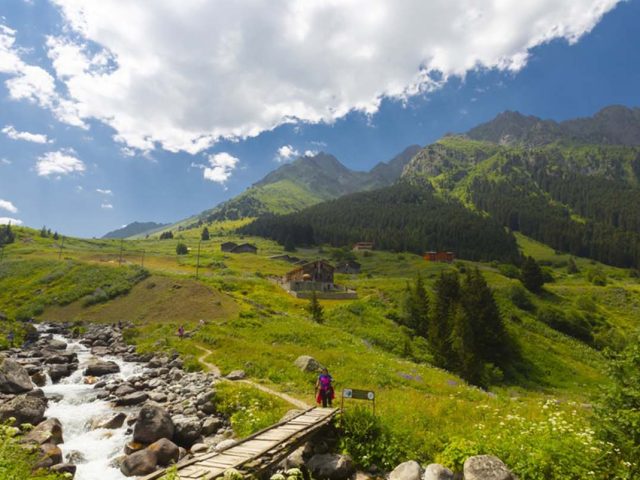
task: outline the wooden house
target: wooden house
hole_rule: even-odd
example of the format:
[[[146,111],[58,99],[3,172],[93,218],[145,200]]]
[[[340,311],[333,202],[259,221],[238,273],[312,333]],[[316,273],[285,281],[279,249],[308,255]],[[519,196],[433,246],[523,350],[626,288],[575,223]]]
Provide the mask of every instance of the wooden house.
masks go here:
[[[334,274],[335,268],[324,260],[318,260],[311,262],[305,262],[297,268],[287,273],[282,279],[280,285],[291,294],[299,298],[309,298],[315,294],[317,298],[326,299],[352,299],[357,298],[356,292],[338,285],[334,284]]]
[[[230,252],[239,245],[234,242],[226,242],[221,244],[221,251],[226,252]]]
[[[306,263],[295,269],[289,272],[285,276],[285,282],[316,282],[324,284],[333,284],[334,278],[334,272],[335,268],[327,262],[323,260],[319,260]]]
[[[353,249],[354,251],[369,250],[373,250],[374,248],[374,243],[372,242],[356,242],[358,243],[354,244]]]
[[[455,256],[454,252],[446,251],[428,251],[423,256],[424,260],[430,262],[440,262],[451,263],[455,260]]]
[[[247,243],[243,243],[238,245],[231,250],[231,253],[236,253],[234,254],[243,253],[248,253],[257,254],[257,248],[255,245]]]

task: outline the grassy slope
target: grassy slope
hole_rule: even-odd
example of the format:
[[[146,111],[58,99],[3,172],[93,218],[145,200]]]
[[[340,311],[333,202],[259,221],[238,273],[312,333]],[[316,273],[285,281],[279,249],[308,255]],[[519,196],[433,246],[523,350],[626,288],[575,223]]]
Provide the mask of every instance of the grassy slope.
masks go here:
[[[430,356],[422,340],[409,338],[406,332],[386,317],[389,312],[397,312],[404,285],[420,271],[430,285],[444,265],[428,264],[416,255],[374,252],[372,256],[359,255],[364,272],[357,276],[338,275],[337,282],[356,288],[360,298],[350,302],[324,302],[326,324],[313,324],[304,310],[306,302],[294,299],[268,280],[268,275],[281,275],[292,267],[288,263],[270,260],[268,256],[283,252],[279,245],[260,239],[247,239],[259,245],[259,254],[225,255],[218,249],[221,242],[239,237],[227,237],[231,224],[209,227],[217,236],[202,245],[200,283],[192,282],[199,230],[184,231],[174,241],[138,240],[125,242],[124,262],[140,262],[145,249],[144,263],[154,276],[133,288],[131,293],[103,305],[84,307],[79,303],[45,309],[42,318],[60,319],[133,320],[139,325],[131,334],[142,350],[175,349],[192,357],[197,354],[196,343],[215,351],[208,360],[219,365],[224,372],[243,367],[251,377],[311,402],[313,376],[299,372],[292,364],[297,356],[308,353],[329,366],[340,387],[373,388],[378,394],[378,410],[393,429],[408,439],[415,454],[428,461],[453,439],[472,436],[481,422],[488,436],[499,433],[501,419],[516,415],[534,423],[549,414],[540,407],[550,397],[568,401],[557,408],[574,410],[574,402],[586,402],[602,382],[606,382],[600,353],[539,323],[530,313],[517,309],[508,298],[508,288],[518,282],[500,274],[495,265],[478,264],[494,289],[509,330],[519,340],[528,369],[511,383],[492,389],[492,395],[466,386],[460,379],[423,362]],[[587,260],[577,259],[581,273],[567,276],[562,268],[555,268],[556,282],[548,286],[546,295],[532,300],[538,305],[555,305],[565,309],[574,308],[579,296],[592,297],[597,309],[624,332],[637,329],[637,300],[630,309],[626,300],[640,294],[640,285],[622,270],[598,265],[608,275],[608,285],[596,288],[584,278],[588,269],[597,267]],[[117,265],[119,241],[67,240],[62,256],[94,269],[125,270]],[[8,247],[5,264],[26,266],[44,263],[53,270],[57,255],[54,242],[23,230],[17,243]],[[4,294],[0,301],[0,310],[12,315],[27,298],[15,296],[23,291],[23,285],[12,278],[1,278]],[[525,252],[545,261],[560,264],[569,259],[521,236],[519,240]],[[208,323],[190,339],[180,342],[174,337],[178,324],[185,323],[188,330],[194,330],[200,317]],[[193,250],[185,257],[175,256],[175,243],[185,241]],[[296,255],[310,259],[327,255],[315,250],[301,250]],[[41,289],[62,288],[64,276]],[[154,307],[159,294],[167,309]],[[585,409],[577,412],[583,420],[589,413]],[[177,293],[170,290],[174,284],[183,285]],[[145,287],[151,281],[157,285],[153,290]]]

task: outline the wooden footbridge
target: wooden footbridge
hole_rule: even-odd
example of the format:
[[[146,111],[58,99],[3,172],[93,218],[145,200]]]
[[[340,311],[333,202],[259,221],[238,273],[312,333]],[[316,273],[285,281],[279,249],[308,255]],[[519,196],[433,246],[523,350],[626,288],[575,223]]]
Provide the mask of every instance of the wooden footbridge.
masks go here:
[[[281,461],[295,448],[331,421],[339,410],[331,408],[310,408],[293,417],[258,432],[218,452],[200,454],[177,463],[178,473],[178,478],[182,480],[211,480],[222,476],[227,469],[234,468],[244,473],[258,474]],[[141,480],[152,480],[159,479],[165,474],[165,470],[160,470],[141,478]]]

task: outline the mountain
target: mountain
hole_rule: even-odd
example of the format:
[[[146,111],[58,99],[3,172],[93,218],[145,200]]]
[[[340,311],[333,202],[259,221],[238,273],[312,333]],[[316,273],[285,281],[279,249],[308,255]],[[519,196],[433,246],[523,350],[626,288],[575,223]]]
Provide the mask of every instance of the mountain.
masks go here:
[[[467,132],[466,136],[473,140],[486,141],[503,145],[541,146],[557,142],[568,144],[590,144],[635,146],[640,145],[640,108],[630,108],[618,105],[603,108],[593,116],[558,122],[551,120],[543,120],[534,116],[526,116],[517,112],[507,111],[500,114],[490,121],[479,125]]]
[[[379,188],[393,184],[399,178],[404,167],[415,153],[421,149],[415,145],[407,148],[386,163],[379,163],[369,172],[354,171],[346,167],[334,156],[323,152],[310,156],[303,156],[272,171],[241,194],[197,216],[198,221],[210,221],[251,217],[257,217],[267,214],[285,214],[298,211],[315,204],[354,192]]]
[[[102,238],[106,239],[123,238],[127,238],[132,236],[141,234],[165,227],[167,224],[158,223],[154,222],[133,222],[119,229],[114,230],[107,233]]]

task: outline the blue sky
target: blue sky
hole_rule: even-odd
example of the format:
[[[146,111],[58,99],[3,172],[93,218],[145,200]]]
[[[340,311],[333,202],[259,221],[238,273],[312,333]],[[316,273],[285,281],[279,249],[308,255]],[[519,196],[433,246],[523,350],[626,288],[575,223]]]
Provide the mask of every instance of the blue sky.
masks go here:
[[[501,2],[512,8],[470,8],[482,2],[407,2],[402,8],[387,0],[339,2],[331,9],[315,1],[254,2],[251,11],[225,3],[159,0],[147,9],[148,2],[60,0],[16,0],[0,3],[0,215],[37,228],[44,225],[69,235],[95,237],[135,220],[172,222],[197,213],[239,193],[283,162],[307,151],[329,151],[350,168],[364,170],[389,159],[410,144],[429,144],[448,132],[463,132],[507,109],[558,120],[590,115],[608,104],[640,105],[640,2],[608,0]]]

